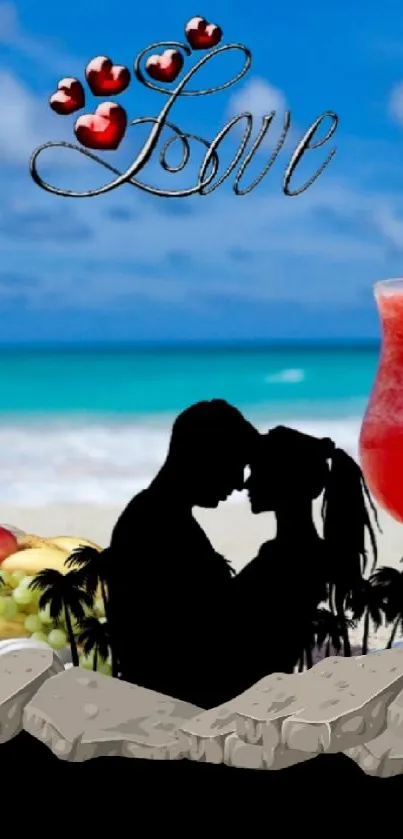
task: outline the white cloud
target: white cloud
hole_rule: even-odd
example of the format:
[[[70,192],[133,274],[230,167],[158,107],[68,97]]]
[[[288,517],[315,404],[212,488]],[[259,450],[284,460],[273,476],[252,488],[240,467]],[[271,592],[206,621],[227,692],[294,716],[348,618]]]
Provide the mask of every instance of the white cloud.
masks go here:
[[[275,145],[273,134],[279,139],[284,126],[284,115],[289,108],[285,93],[272,85],[262,77],[253,77],[233,94],[228,103],[227,118],[230,119],[244,112],[252,113],[253,121],[252,138],[256,137],[261,128],[261,119],[275,110],[273,125],[268,131],[260,146],[261,149],[274,149]],[[282,150],[289,148],[290,144],[296,142],[296,134],[297,128],[292,123],[292,116],[291,123]],[[245,129],[244,123],[238,123],[238,129],[239,133]]]
[[[111,252],[116,265],[132,259],[152,264],[156,260],[162,260],[174,249],[183,249],[191,255],[197,254],[198,261],[202,264],[220,266],[226,261],[226,251],[243,243],[259,257],[275,252],[294,254],[308,253],[337,260],[362,258],[370,255],[374,258],[379,250],[379,243],[330,232],[317,234],[318,213],[323,209],[338,210],[346,219],[352,211],[365,208],[374,199],[336,182],[316,184],[296,199],[286,198],[281,191],[281,175],[277,174],[277,190],[268,195],[258,189],[244,198],[224,194],[202,198],[195,202],[198,213],[180,218],[180,225],[176,216],[160,215],[152,205],[145,203],[142,195],[137,189],[126,186],[107,196],[79,201],[46,195],[38,189],[30,204],[24,203],[24,211],[55,207],[68,200],[68,208],[80,222],[92,228],[93,236],[87,240],[77,241],[70,259],[85,258],[109,259]],[[109,203],[118,204],[136,212],[135,220],[124,223],[106,218],[105,211]],[[66,252],[62,237],[59,241],[46,242],[47,254]],[[40,253],[45,245],[39,240],[28,243],[31,253]],[[3,250],[14,251],[14,242],[0,239]]]
[[[72,219],[90,228],[92,235],[66,243],[63,238],[63,223],[49,240],[18,237],[18,249],[13,236],[0,236],[2,271],[24,273],[28,265],[39,282],[24,292],[31,308],[59,308],[70,304],[81,309],[131,304],[139,297],[189,304],[223,294],[246,300],[282,300],[313,302],[320,296],[326,303],[351,304],[372,281],[374,274],[385,275],[385,243],[390,241],[390,233],[385,223],[396,211],[389,196],[366,193],[328,175],[296,199],[287,198],[281,192],[281,178],[275,192],[269,195],[259,190],[244,198],[219,193],[196,202],[200,212],[180,218],[160,213],[137,189],[125,187],[101,198],[78,201],[50,196],[35,187],[25,192],[23,205],[14,201],[10,210],[36,213],[46,210],[58,214],[65,205]],[[327,210],[351,224],[351,233],[331,228],[324,230],[320,225],[321,217]],[[189,270],[168,271],[167,258],[173,250],[190,258]],[[365,212],[377,227],[369,233],[354,231],[354,220]],[[134,217],[125,222],[107,215],[108,205],[133,210]],[[230,255],[243,247],[252,256],[243,260]],[[16,185],[15,194],[22,192]]]
[[[374,216],[378,229],[384,236],[395,248],[403,250],[403,218],[401,218],[391,206],[382,203],[375,211]]]
[[[11,73],[0,69],[0,164],[21,164],[27,166],[31,154],[36,147],[51,140],[56,141],[65,140],[75,143],[75,139],[70,121],[51,112],[45,99],[33,96],[29,89],[24,85]],[[82,155],[71,153],[63,154],[63,165],[72,166],[85,165],[85,160]],[[47,157],[47,163],[54,161],[57,150],[48,152]]]
[[[0,161],[8,163],[27,163],[30,154],[37,145],[45,139],[42,133],[42,122],[39,118],[41,105],[19,81],[9,73],[0,71],[0,109],[2,116],[0,123]]]
[[[399,124],[403,125],[403,82],[399,82],[393,89],[390,95],[389,102],[389,112],[393,119]]]
[[[75,142],[70,121],[51,112],[45,96],[37,97],[13,73],[8,67],[0,65],[0,163],[28,165],[28,160],[35,147],[51,140],[56,141],[65,140]],[[49,40],[35,38],[25,32],[19,21],[16,4],[10,2],[0,2],[0,45],[5,45],[37,66],[42,66],[49,72],[65,76],[82,71],[83,62],[65,54],[61,45]],[[63,155],[63,160],[69,168],[78,164],[78,155],[71,153]],[[46,162],[53,162],[55,153],[51,152]],[[84,165],[81,155],[80,165]],[[49,90],[49,95],[54,91]]]
[[[112,273],[110,266],[106,265],[102,270],[84,272],[81,267],[67,266],[58,270],[57,279],[54,272],[48,269],[42,270],[37,282],[24,290],[24,296],[29,308],[39,310],[45,308],[61,310],[69,306],[91,310],[103,310],[108,306],[117,307],[124,306],[140,299],[169,303],[186,301],[191,303],[194,296],[194,290],[184,278],[174,280],[165,278],[162,273],[156,272],[155,276],[145,278],[135,268],[129,273],[118,269],[113,270],[113,283],[111,279]],[[13,296],[6,285],[4,295],[0,282],[0,297]]]
[[[285,94],[280,90],[271,85],[263,78],[255,77],[240,88],[239,91],[232,96],[229,103],[229,111],[232,116],[248,110],[254,118],[259,119],[268,114],[273,110],[283,112],[287,109],[287,104]]]

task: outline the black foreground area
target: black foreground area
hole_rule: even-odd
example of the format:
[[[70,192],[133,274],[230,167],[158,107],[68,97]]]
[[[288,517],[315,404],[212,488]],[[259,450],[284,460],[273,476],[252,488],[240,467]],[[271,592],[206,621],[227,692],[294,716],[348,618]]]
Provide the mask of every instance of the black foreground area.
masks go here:
[[[355,763],[344,755],[324,755],[285,770],[277,771],[250,770],[188,761],[155,761],[113,757],[98,758],[81,763],[74,763],[57,759],[47,747],[23,731],[15,738],[0,747],[1,766],[23,767],[28,772],[32,783],[36,775],[45,781],[49,792],[53,786],[61,792],[64,783],[91,784],[92,779],[99,782],[107,789],[118,783],[135,781],[136,796],[148,792],[157,793],[159,785],[165,787],[178,783],[182,786],[189,781],[203,790],[203,800],[207,792],[217,795],[221,782],[227,791],[242,793],[242,797],[252,795],[255,806],[259,801],[255,796],[263,795],[262,803],[271,795],[292,797],[310,792],[314,800],[323,795],[325,800],[331,801],[335,792],[338,799],[353,802],[355,794],[380,797],[385,804],[402,799],[403,791],[403,775],[387,779],[375,778],[365,775]]]

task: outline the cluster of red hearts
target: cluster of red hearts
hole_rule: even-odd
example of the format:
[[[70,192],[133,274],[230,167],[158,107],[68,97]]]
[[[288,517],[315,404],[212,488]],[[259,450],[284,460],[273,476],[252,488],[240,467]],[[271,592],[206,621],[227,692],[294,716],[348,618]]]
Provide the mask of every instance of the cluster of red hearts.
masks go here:
[[[100,103],[93,114],[81,115],[75,122],[74,131],[78,141],[86,148],[100,150],[116,150],[123,138],[127,127],[127,114],[124,108],[118,103],[108,101]],[[105,56],[97,56],[89,62],[85,70],[85,77],[90,90],[94,96],[116,96],[125,91],[131,82],[130,70],[124,66],[114,65],[111,59]],[[82,84],[77,78],[63,78],[58,83],[57,90],[49,99],[50,106],[58,115],[69,115],[85,107],[85,92]],[[145,67],[147,74],[154,80],[167,83],[173,82],[182,70],[184,62],[183,56],[178,50],[169,49],[160,54],[153,54],[147,59]],[[213,48],[221,41],[223,34],[219,25],[209,23],[204,17],[194,17],[185,25],[185,35],[192,50],[201,50]]]

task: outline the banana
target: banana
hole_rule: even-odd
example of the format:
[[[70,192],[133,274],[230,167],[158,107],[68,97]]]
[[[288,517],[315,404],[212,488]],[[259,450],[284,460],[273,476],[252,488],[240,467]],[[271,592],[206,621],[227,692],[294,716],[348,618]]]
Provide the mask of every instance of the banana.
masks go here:
[[[23,623],[18,620],[7,620],[0,617],[0,640],[9,639],[20,637],[28,637],[29,633],[25,628]]]
[[[79,547],[90,547],[100,552],[103,549],[98,545],[86,539],[73,536],[58,536],[56,537],[50,537],[46,540],[49,545],[54,546],[70,554]]]
[[[5,571],[22,571],[27,575],[34,575],[44,569],[50,568],[66,574],[70,569],[64,564],[69,554],[67,552],[52,546],[48,543],[44,548],[29,548],[18,552],[6,558],[1,565],[1,569]]]
[[[32,534],[25,534],[18,539],[18,551],[24,551],[27,549],[34,548],[43,549],[49,547],[49,542],[46,538],[37,536]]]

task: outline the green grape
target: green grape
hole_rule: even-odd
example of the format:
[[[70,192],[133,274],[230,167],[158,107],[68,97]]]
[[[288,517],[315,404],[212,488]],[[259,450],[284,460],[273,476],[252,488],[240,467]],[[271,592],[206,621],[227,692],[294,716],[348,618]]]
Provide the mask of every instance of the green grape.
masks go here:
[[[2,596],[0,596],[0,616],[3,616],[6,608],[6,597]]]
[[[46,634],[40,631],[35,631],[31,636],[32,639],[35,640],[47,643],[47,638]]]
[[[103,617],[105,616],[104,603],[102,599],[97,599],[95,602],[95,611],[99,616]]]
[[[41,632],[42,627],[42,623],[39,617],[39,615],[35,614],[29,614],[24,621],[24,625],[28,632],[33,633]]]
[[[32,600],[32,594],[30,590],[20,585],[13,590],[12,596],[16,603],[20,606],[25,606],[30,604]]]
[[[35,576],[27,575],[19,582],[19,587],[28,588],[34,579],[36,579],[33,577]],[[40,596],[40,592],[38,590],[34,590],[30,589],[32,595],[36,595]]]
[[[84,669],[91,670],[93,669],[93,663],[87,656],[83,655],[82,654],[79,658],[79,663],[80,667],[83,667]]]
[[[48,604],[45,608],[39,611],[39,615],[41,622],[45,625],[49,625],[53,623],[53,619],[50,615],[50,609]]]
[[[8,596],[4,598],[5,603],[3,615],[6,620],[12,620],[16,617],[18,610],[17,604],[11,596]]]
[[[99,661],[97,667],[97,672],[99,672],[102,674],[110,676],[112,672],[110,661]]]
[[[10,586],[10,580],[11,576],[10,572],[6,571],[7,570],[2,570],[1,573],[1,577],[4,585],[6,586]]]
[[[10,578],[10,583],[9,583],[12,588],[15,588],[20,585],[21,581],[24,579],[26,575],[24,571],[16,570],[12,572],[11,571]]]
[[[47,642],[55,649],[61,649],[67,646],[67,636],[63,630],[55,628],[48,633]]]
[[[88,670],[92,670],[93,668],[93,654],[89,654],[89,655],[82,654],[79,659],[79,663],[81,667]]]

